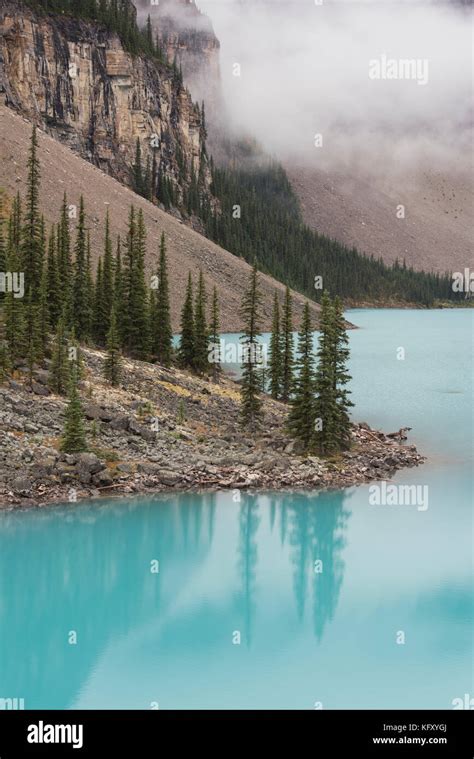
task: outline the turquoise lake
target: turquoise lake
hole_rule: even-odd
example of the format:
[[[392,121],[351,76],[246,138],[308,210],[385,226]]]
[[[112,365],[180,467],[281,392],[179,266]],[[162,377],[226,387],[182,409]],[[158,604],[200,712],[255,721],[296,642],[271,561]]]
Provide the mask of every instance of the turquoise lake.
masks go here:
[[[24,698],[25,708],[185,709],[228,708],[315,709],[452,708],[452,700],[473,693],[472,375],[473,310],[351,310],[347,317],[361,328],[351,332],[354,417],[386,431],[412,426],[409,438],[429,460],[420,468],[398,472],[394,482],[429,486],[429,508],[422,512],[414,506],[370,506],[368,486],[330,493],[242,495],[239,504],[231,493],[111,500],[0,514],[0,698]],[[76,646],[67,642],[71,630],[77,634]],[[152,561],[159,561],[159,572],[151,573]],[[399,347],[405,349],[405,360],[396,358]],[[322,561],[322,572],[313,571],[317,560]]]

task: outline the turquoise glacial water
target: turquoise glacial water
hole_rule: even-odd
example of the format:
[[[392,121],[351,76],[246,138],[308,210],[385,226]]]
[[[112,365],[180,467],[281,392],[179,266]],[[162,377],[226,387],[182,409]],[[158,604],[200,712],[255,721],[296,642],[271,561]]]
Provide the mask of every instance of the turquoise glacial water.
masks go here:
[[[239,503],[231,493],[112,500],[0,514],[0,698],[24,698],[25,708],[198,708],[363,708],[451,708],[453,699],[474,693],[472,633],[472,311],[352,310],[347,316],[361,328],[351,332],[354,416],[387,430],[411,425],[410,439],[430,458],[424,466],[396,474],[395,483],[428,485],[430,506],[423,512],[415,506],[370,506],[368,486],[330,493],[242,495]],[[397,360],[398,348],[405,348],[405,361]],[[159,561],[159,572],[150,572],[153,560]],[[71,630],[77,634],[76,645],[69,644]]]

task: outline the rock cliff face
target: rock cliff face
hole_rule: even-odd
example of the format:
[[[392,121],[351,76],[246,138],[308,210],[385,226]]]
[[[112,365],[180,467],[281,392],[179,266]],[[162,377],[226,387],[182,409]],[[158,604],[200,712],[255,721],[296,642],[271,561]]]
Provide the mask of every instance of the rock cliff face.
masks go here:
[[[194,99],[199,102],[204,101],[208,118],[207,124],[210,131],[211,143],[215,133],[223,119],[224,104],[221,87],[220,60],[220,44],[215,34],[210,19],[198,9],[193,0],[163,0],[157,5],[151,5],[149,0],[136,0],[140,21],[144,26],[148,14],[150,16],[153,32],[168,60],[181,66],[185,84],[190,90]]]
[[[130,167],[134,160],[137,137],[140,141],[144,166],[155,157],[160,174],[172,181],[178,200],[182,199],[184,189],[190,182],[192,169],[207,188],[211,182],[203,147],[204,137],[200,110],[171,68],[153,60],[131,55],[125,51],[118,37],[103,26],[60,15],[41,15],[10,2],[0,2],[0,86],[7,104],[48,131],[95,165],[126,184],[130,182]]]

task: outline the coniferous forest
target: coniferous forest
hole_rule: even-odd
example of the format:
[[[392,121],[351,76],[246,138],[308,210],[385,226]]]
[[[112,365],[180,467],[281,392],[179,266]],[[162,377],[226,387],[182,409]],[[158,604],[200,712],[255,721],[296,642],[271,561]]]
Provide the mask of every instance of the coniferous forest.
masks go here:
[[[165,235],[161,236],[158,270],[148,284],[145,267],[147,236],[142,212],[130,207],[126,239],[114,238],[107,213],[104,226],[103,249],[92,272],[90,240],[83,197],[75,214],[75,230],[71,223],[71,210],[65,194],[56,224],[47,232],[41,210],[41,175],[36,128],[33,128],[29,153],[26,197],[22,199],[19,192],[13,200],[8,218],[2,207],[0,215],[0,270],[5,273],[5,291],[0,294],[0,380],[13,375],[17,367],[26,365],[31,382],[36,367],[49,358],[49,386],[54,393],[69,396],[62,450],[71,454],[87,448],[78,384],[82,376],[81,344],[107,350],[102,373],[112,388],[122,383],[122,355],[167,366],[175,363],[194,374],[218,380],[220,371],[219,300],[215,287],[210,300],[201,270],[194,282],[190,271],[181,317],[181,334],[178,352],[173,347],[170,314],[170,299]],[[344,371],[348,354],[341,300],[323,295],[319,363],[316,371],[312,354],[312,326],[307,302],[299,339],[297,361],[294,354],[291,293],[287,286],[280,329],[280,305],[275,292],[269,373],[263,376],[259,351],[261,295],[259,289],[257,266],[254,262],[248,289],[242,296],[243,345],[245,349],[241,390],[241,423],[252,430],[263,422],[262,392],[269,391],[274,398],[290,403],[289,430],[307,451],[317,448],[324,455],[349,446],[349,401],[343,388],[350,378]],[[323,423],[324,435],[318,433],[317,419]]]

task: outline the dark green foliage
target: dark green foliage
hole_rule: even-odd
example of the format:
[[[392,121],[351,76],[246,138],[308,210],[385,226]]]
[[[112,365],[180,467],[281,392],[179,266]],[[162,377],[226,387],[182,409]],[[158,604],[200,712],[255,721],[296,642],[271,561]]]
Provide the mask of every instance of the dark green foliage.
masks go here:
[[[25,294],[33,302],[38,303],[40,295],[40,285],[44,252],[42,242],[42,225],[39,211],[40,169],[38,155],[38,145],[36,127],[33,127],[27,166],[28,171],[26,201],[24,218],[22,231],[21,262],[22,269],[25,275]]]
[[[122,373],[122,364],[119,337],[115,307],[113,307],[110,317],[110,327],[107,336],[107,355],[104,366],[104,375],[107,381],[114,387],[119,386]]]
[[[68,454],[83,452],[87,450],[87,444],[85,434],[84,412],[78,392],[78,379],[77,370],[75,367],[71,373],[69,392],[69,401],[65,413],[65,420],[64,433],[61,442],[61,451]]]
[[[253,431],[262,419],[262,402],[260,398],[261,382],[259,375],[259,355],[260,317],[261,295],[258,284],[258,276],[257,265],[254,264],[250,278],[249,286],[242,300],[241,313],[244,326],[243,333],[241,337],[243,348],[242,377],[241,384],[241,419],[244,426]]]
[[[313,339],[309,303],[305,303],[302,320],[298,338],[298,357],[296,363],[297,371],[294,383],[294,390],[291,402],[291,409],[288,420],[288,426],[291,433],[302,445],[305,450],[309,450],[314,438],[314,427],[315,409],[314,386],[315,377],[314,372]]]
[[[194,318],[193,295],[193,286],[191,272],[189,272],[188,280],[185,298],[181,315],[181,333],[179,351],[179,357],[180,365],[184,368],[194,368],[194,357],[195,353],[194,346]]]
[[[126,2],[122,0],[24,0],[25,4],[36,10],[55,13],[66,13],[74,17],[105,25],[110,31],[118,34],[125,49],[132,54],[139,54],[152,56],[157,59],[163,64],[167,65],[159,45],[154,46],[151,31],[147,24],[144,30],[140,30],[137,24],[136,17],[132,2]]]
[[[281,341],[282,345],[281,350],[281,399],[286,402],[290,399],[293,383],[294,344],[293,333],[292,310],[292,302],[291,293],[289,287],[286,287],[281,329]]]
[[[155,314],[152,326],[153,334],[153,346],[157,361],[165,366],[169,366],[172,358],[172,333],[170,313],[169,288],[167,265],[166,243],[164,233],[162,233],[160,245],[160,255],[158,277],[158,287],[156,293]]]
[[[143,360],[148,357],[150,349],[147,289],[145,279],[146,232],[142,210],[140,209],[135,223],[135,216],[131,212],[130,226],[128,239],[127,261],[128,269],[127,274],[128,330],[126,343],[131,354]]]
[[[33,381],[33,372],[36,363],[43,358],[42,349],[40,309],[38,304],[34,301],[31,289],[27,296],[25,296],[26,300],[24,308],[24,356],[26,360],[28,369],[28,375],[30,383]]]
[[[349,358],[349,341],[344,320],[343,305],[339,297],[335,297],[333,304],[334,356],[334,374],[336,393],[336,408],[335,423],[338,447],[342,449],[350,448],[350,426],[349,408],[354,405],[349,399],[350,392],[346,388],[352,378],[347,371],[347,365]]]
[[[206,226],[207,235],[228,250],[250,262],[257,256],[263,270],[313,299],[319,300],[320,290],[314,290],[315,276],[322,276],[325,288],[345,299],[380,301],[394,300],[430,305],[434,299],[461,300],[463,295],[453,292],[451,278],[447,275],[419,272],[396,263],[389,267],[380,259],[365,256],[309,229],[303,222],[298,201],[283,168],[275,163],[251,170],[227,168],[216,168],[211,164],[213,181],[211,189],[220,202],[221,212],[201,205],[199,212]],[[233,218],[233,211],[236,204],[241,206],[242,219]],[[190,205],[196,213],[195,202]]]
[[[110,222],[109,213],[107,209],[105,232],[103,266],[102,272],[103,278],[102,295],[104,303],[103,312],[104,310],[104,333],[107,334],[110,326],[110,317],[112,308],[114,301],[114,263],[112,251],[112,243],[110,229]]]
[[[282,375],[282,358],[281,343],[280,320],[280,308],[277,294],[275,291],[274,298],[272,324],[272,328],[269,349],[269,371],[270,393],[274,399],[278,399],[281,393]]]
[[[61,286],[56,253],[57,248],[56,243],[55,228],[52,226],[50,235],[46,268],[46,292],[48,311],[48,317],[50,328],[55,329],[57,323],[61,313],[62,305],[62,299]]]
[[[347,362],[349,357],[348,340],[344,322],[342,304],[338,297],[332,302],[325,291],[321,302],[320,333],[319,337],[318,360],[315,385],[316,392],[315,413],[315,444],[320,454],[328,455],[350,446],[350,424],[348,410],[353,405],[349,399],[346,387],[351,378],[347,372]]]
[[[197,374],[205,374],[209,370],[208,353],[208,333],[206,321],[206,306],[207,298],[203,274],[200,270],[196,296],[194,318],[194,352],[193,365],[194,369]]]
[[[214,285],[213,292],[209,328],[209,349],[210,371],[215,381],[217,379],[221,371],[221,363],[220,326],[219,303],[217,289]]]
[[[77,339],[81,341],[89,337],[91,319],[90,304],[90,280],[88,262],[88,247],[86,230],[85,225],[85,215],[84,200],[81,195],[75,250],[74,276],[73,287],[73,323]]]

